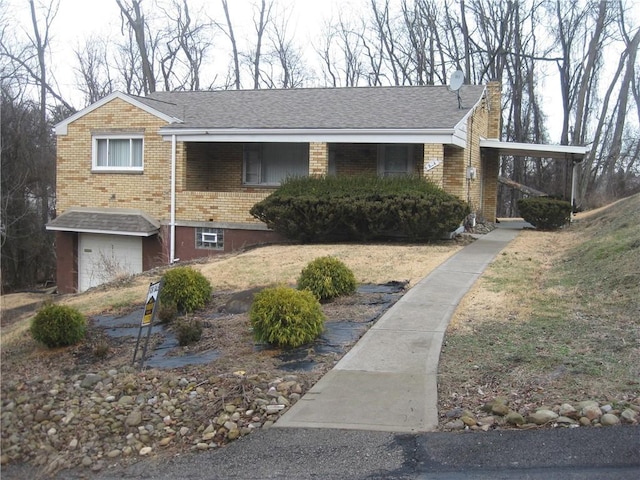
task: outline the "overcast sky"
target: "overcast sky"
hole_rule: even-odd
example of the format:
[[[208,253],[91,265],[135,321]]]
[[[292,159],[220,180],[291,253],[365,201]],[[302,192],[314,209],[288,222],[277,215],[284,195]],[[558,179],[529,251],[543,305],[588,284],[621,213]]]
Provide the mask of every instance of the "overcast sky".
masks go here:
[[[60,0],[59,9],[52,28],[51,53],[51,65],[62,96],[76,106],[82,106],[82,95],[77,92],[74,69],[76,65],[74,50],[91,36],[99,36],[121,40],[121,24],[119,8],[115,0]],[[338,10],[361,12],[367,8],[369,0],[278,0],[278,6],[282,6],[290,17],[289,28],[296,38],[299,45],[311,45],[314,39],[319,33],[323,22],[337,16]],[[234,30],[239,42],[244,38],[253,38],[252,5],[259,0],[229,0],[229,8]],[[190,11],[192,15],[202,7],[211,18],[224,23],[224,15],[220,0],[189,0]],[[11,16],[16,18],[23,28],[31,33],[29,4],[27,0],[7,0]],[[224,47],[226,51],[230,51],[228,40],[218,37],[218,42],[225,42]],[[35,0],[36,4],[48,5],[51,0]],[[149,7],[152,2],[148,0],[143,3],[143,7]],[[316,53],[309,51],[309,59]],[[226,69],[226,59],[222,63]]]

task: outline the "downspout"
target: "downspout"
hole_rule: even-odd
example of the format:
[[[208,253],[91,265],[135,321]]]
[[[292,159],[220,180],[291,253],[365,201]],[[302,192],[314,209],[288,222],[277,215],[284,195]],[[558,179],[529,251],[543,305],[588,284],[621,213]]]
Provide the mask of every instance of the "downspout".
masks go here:
[[[170,220],[170,241],[169,264],[173,264],[175,261],[175,228],[176,192],[176,137],[175,133],[172,137],[171,173],[171,177]]]
[[[573,221],[574,217],[575,199],[576,192],[577,172],[579,163],[572,159],[572,167],[571,190],[571,206],[570,221]]]

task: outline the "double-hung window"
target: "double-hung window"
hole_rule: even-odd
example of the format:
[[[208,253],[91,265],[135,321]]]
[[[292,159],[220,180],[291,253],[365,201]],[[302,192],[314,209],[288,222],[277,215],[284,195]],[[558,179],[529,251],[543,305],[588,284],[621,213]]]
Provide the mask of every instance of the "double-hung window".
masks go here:
[[[379,146],[378,155],[378,172],[380,176],[394,176],[405,175],[413,173],[414,169],[413,150],[412,145],[402,144],[386,144]]]
[[[255,143],[253,144],[244,144],[243,183],[249,185],[277,186],[288,177],[307,176],[309,171],[309,145],[305,143]]]
[[[93,154],[92,169],[95,171],[143,171],[143,135],[111,135],[109,136],[94,136],[93,141]]]

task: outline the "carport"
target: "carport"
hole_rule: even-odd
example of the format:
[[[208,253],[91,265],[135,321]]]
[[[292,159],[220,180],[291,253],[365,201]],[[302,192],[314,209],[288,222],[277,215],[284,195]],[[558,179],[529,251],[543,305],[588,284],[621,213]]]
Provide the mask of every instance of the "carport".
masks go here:
[[[546,144],[535,144],[511,142],[502,141],[494,139],[480,139],[480,146],[482,155],[493,156],[504,156],[538,158],[551,159],[571,162],[572,169],[571,182],[571,205],[574,205],[576,190],[577,167],[582,162],[589,151],[589,147],[583,146],[556,145]]]

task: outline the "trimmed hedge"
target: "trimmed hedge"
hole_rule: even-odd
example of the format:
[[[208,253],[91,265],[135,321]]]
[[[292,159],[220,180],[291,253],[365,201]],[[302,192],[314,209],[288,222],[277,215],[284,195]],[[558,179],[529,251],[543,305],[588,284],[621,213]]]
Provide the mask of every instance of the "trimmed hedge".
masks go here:
[[[470,212],[469,206],[458,198],[445,192],[427,179],[417,176],[383,177],[361,176],[337,176],[289,178],[271,195],[251,208],[251,214],[263,222],[271,229],[292,240],[303,242],[365,241],[378,239],[401,238],[416,241],[440,239],[457,228]]]
[[[523,219],[535,227],[542,230],[552,230],[560,228],[570,222],[572,208],[570,202],[550,197],[531,197],[518,200],[518,207],[519,211]]]

